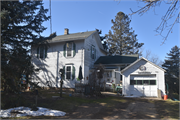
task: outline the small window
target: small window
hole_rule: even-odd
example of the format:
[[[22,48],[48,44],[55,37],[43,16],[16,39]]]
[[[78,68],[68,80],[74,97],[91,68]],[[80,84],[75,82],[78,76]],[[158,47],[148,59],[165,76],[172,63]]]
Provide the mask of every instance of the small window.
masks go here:
[[[91,46],[91,57],[92,59],[96,59],[96,50],[94,46]]]
[[[40,58],[43,58],[44,54],[44,46],[41,46],[40,49]]]
[[[130,85],[136,85],[136,80],[130,80]]]
[[[143,80],[143,85],[149,85],[149,80]]]
[[[137,85],[142,85],[142,80],[137,80]]]
[[[156,85],[156,80],[150,80],[150,85]]]
[[[66,71],[66,79],[71,79],[71,66],[67,66]]]
[[[122,75],[120,75],[120,79],[122,82]]]

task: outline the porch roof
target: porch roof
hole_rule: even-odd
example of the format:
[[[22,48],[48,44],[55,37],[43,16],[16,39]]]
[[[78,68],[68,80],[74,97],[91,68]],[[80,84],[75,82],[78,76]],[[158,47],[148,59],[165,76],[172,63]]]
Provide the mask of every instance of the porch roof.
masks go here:
[[[135,61],[139,58],[138,54],[134,54],[136,55],[128,55],[114,56],[103,56],[99,57],[99,59],[93,64],[126,64],[133,63]]]

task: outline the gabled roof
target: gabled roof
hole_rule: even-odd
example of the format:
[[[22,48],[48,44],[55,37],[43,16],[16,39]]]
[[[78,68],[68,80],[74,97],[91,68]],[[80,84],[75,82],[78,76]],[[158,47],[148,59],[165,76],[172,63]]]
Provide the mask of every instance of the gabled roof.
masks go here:
[[[155,66],[160,69],[164,71],[165,72],[167,71],[157,65],[149,61],[143,57],[141,57],[141,58],[137,60],[122,70],[121,73],[122,73],[137,63],[142,60],[144,60]]]
[[[75,40],[80,40],[85,39],[91,35],[92,34],[98,31],[95,31],[97,30],[94,31],[82,32],[70,34],[64,35],[60,35],[55,37],[50,40],[46,40],[50,43],[61,42]]]
[[[114,56],[102,56],[93,64],[128,64],[132,63],[137,60],[139,56],[137,55],[139,54],[134,54],[136,55],[128,55]]]

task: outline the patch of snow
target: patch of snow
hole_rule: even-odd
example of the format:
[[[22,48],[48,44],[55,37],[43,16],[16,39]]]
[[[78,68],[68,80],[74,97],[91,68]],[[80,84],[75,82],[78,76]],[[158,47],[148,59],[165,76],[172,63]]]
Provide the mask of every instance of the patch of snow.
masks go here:
[[[67,113],[61,111],[48,109],[46,108],[40,107],[36,107],[39,109],[36,111],[31,111],[31,108],[27,107],[23,107],[24,106],[20,107],[12,108],[5,110],[0,110],[0,117],[17,117],[28,116],[26,115],[31,116],[63,116]],[[21,113],[13,114],[11,113],[12,109],[13,110],[20,112]]]

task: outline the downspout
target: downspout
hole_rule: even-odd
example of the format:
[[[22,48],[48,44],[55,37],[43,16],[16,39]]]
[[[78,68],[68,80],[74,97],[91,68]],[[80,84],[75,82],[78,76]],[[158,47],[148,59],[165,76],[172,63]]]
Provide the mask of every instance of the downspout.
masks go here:
[[[81,55],[81,63],[82,71],[84,71],[83,60],[84,48],[80,49],[82,50]],[[82,80],[80,80],[80,83],[82,83]],[[82,73],[84,74],[84,72]],[[84,77],[85,77],[86,76],[84,76]],[[85,80],[85,79],[84,78],[84,80]]]
[[[59,51],[57,51],[57,64],[56,77],[56,87],[58,87],[58,77],[59,73],[58,75],[59,62]]]

